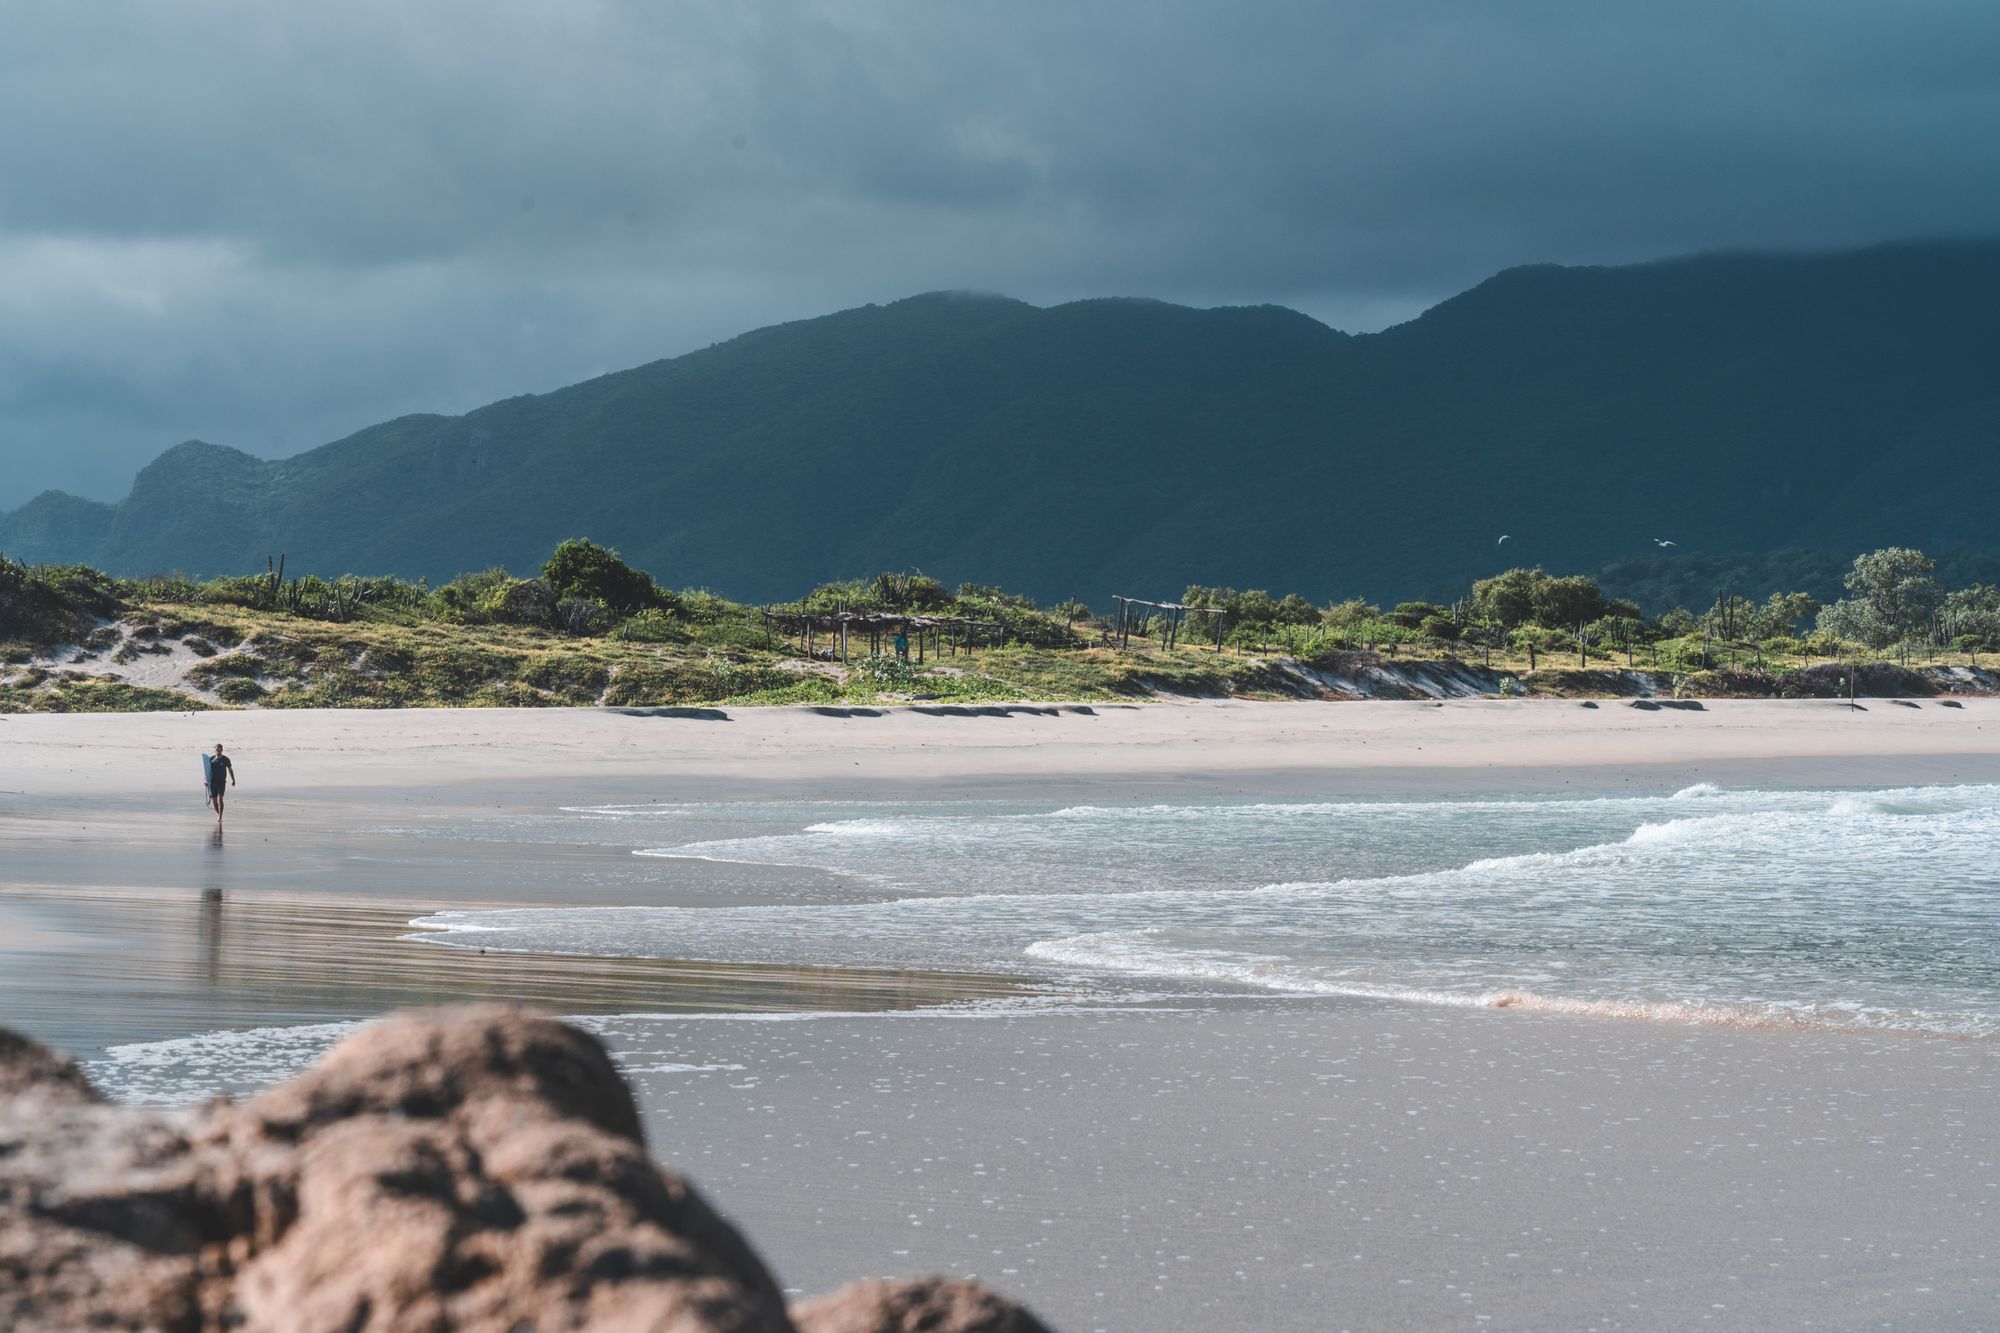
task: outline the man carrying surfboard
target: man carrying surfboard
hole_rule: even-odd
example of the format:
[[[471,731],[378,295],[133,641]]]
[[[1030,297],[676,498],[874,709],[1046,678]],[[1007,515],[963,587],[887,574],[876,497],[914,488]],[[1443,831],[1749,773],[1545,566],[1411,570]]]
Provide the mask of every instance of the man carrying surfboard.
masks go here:
[[[219,826],[223,819],[225,783],[232,784],[236,781],[232,762],[224,753],[224,746],[220,743],[216,743],[213,755],[203,755],[204,771],[209,802],[216,812]]]

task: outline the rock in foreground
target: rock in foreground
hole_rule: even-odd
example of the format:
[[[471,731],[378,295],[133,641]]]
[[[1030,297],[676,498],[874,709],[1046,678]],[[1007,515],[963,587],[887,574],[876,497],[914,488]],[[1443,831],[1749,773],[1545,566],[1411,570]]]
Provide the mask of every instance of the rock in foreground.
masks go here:
[[[0,1328],[17,1329],[382,1331],[650,1329],[669,1333],[1046,1333],[1034,1316],[975,1284],[941,1280],[857,1283],[788,1313],[776,1282],[744,1240],[685,1182],[651,1163],[631,1094],[597,1040],[569,1026],[511,1008],[488,1007],[399,1016],[356,1034],[305,1075],[251,1100],[163,1113],[107,1105],[70,1061],[0,1029]]]

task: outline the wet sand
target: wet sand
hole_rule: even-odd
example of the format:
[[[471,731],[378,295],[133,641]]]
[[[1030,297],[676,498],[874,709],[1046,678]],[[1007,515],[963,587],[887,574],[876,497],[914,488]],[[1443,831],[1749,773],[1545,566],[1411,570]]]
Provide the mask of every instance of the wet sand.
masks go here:
[[[832,1020],[787,1024],[649,1023],[615,1036],[631,1063],[732,1061],[741,1072],[639,1076],[655,1153],[689,1172],[755,1237],[788,1287],[815,1292],[850,1274],[973,1273],[1021,1295],[1066,1333],[1419,1329],[1994,1329],[2000,1303],[2000,1075],[1989,1043],[1735,1032],[1342,1001],[1222,1001],[1143,1012],[1010,1018]]]
[[[118,888],[0,889],[1,1021],[91,1061],[113,1044],[154,1041],[219,1030],[365,1019],[402,1007],[497,1001],[524,1003],[563,1014],[796,1011],[872,1011],[1016,994],[1015,980],[1001,976],[726,964],[474,951],[409,942],[411,917],[466,901],[391,904],[325,895]]]

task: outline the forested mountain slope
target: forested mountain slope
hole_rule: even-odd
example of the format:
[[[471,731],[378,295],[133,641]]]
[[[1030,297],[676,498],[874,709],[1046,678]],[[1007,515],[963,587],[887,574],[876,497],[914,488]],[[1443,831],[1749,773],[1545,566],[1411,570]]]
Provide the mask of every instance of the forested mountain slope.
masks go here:
[[[85,561],[124,573],[245,571],[284,551],[292,571],[394,573],[438,579],[497,562],[525,570],[564,536],[590,535],[672,585],[705,585],[752,601],[883,567],[992,579],[1042,597],[1173,594],[1190,582],[1296,589],[1321,598],[1445,593],[1509,563],[1587,570],[1640,553],[1863,549],[1885,543],[2000,548],[2000,244],[1897,246],[1830,256],[1719,255],[1627,267],[1511,269],[1390,331],[1350,337],[1280,307],[1196,310],[1145,300],[1092,300],[1043,309],[993,295],[933,294],[760,330],[701,351],[453,417],[408,416],[276,463],[193,441],[163,453],[115,506],[50,492],[0,520],[0,550],[26,561]]]

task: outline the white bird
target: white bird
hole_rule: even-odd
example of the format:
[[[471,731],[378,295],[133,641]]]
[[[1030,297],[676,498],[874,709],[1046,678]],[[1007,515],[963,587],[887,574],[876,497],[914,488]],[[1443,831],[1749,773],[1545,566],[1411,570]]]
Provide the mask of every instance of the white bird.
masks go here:
[[[1502,544],[1508,540],[1511,534],[1501,535],[1495,545]]]
[[[1662,548],[1671,547],[1677,545],[1675,541],[1664,539],[1655,538],[1654,540],[1656,545]]]

